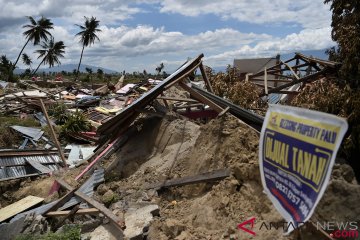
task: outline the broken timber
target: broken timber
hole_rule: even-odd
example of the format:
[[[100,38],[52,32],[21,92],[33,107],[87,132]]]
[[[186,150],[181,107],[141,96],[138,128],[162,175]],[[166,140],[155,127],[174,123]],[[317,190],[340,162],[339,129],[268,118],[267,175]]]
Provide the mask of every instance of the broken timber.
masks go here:
[[[87,208],[85,209],[78,209],[75,214],[76,215],[87,215],[87,214],[91,215],[95,214],[99,214],[101,212],[96,208]],[[52,211],[45,214],[46,217],[53,217],[68,216],[71,212],[71,210],[67,210],[63,211]]]
[[[202,95],[206,97],[217,104],[218,105],[224,108],[229,107],[229,112],[244,122],[248,125],[260,132],[263,124],[264,118],[254,113],[240,107],[224,99],[197,86],[193,84],[191,87],[196,91]]]
[[[75,195],[83,200],[100,211],[102,213],[116,226],[121,233],[123,228],[125,224],[124,222],[103,205],[93,199],[85,194],[77,190],[77,191],[74,192],[74,196]],[[69,191],[71,192],[75,189],[72,187],[62,179],[57,179],[56,181],[63,187]]]
[[[136,118],[140,113],[136,110],[142,109],[148,105],[160,95],[163,91],[171,86],[176,83],[184,79],[194,72],[202,63],[203,53],[197,57],[187,62],[172,74],[164,80],[149,91],[144,94],[121,112],[116,116],[101,125],[97,130],[97,134],[101,136],[99,144],[101,145],[108,141],[108,140],[112,140],[117,137],[122,130],[127,128]],[[217,112],[221,112],[223,109],[220,107],[215,107]]]
[[[210,172],[199,174],[194,176],[190,176],[179,178],[168,180],[162,182],[151,184],[145,187],[145,189],[158,189],[171,187],[180,186],[205,182],[214,181],[220,180],[230,176],[230,170],[228,169],[224,169],[222,170],[217,170]]]

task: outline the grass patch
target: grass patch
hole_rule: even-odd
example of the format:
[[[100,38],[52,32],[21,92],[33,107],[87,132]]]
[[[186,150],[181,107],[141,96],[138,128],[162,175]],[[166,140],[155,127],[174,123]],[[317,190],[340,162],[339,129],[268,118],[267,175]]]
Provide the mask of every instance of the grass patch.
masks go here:
[[[62,232],[56,233],[51,232],[43,235],[38,235],[28,234],[20,235],[15,238],[15,240],[80,240],[81,238],[81,228],[79,225],[71,226],[65,225]]]

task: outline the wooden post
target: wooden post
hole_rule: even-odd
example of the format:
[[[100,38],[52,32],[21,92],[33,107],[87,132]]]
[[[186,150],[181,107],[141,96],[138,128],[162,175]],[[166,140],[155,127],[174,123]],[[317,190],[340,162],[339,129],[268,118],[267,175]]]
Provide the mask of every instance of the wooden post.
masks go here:
[[[224,109],[219,106],[218,105],[196,91],[194,90],[185,83],[181,81],[182,82],[179,82],[180,87],[181,87],[186,91],[187,91],[191,94],[194,99],[198,100],[198,101],[208,105],[214,110],[219,113],[221,113]]]
[[[208,91],[212,93],[213,93],[213,91],[212,87],[208,78],[204,67],[202,63],[200,63],[199,67],[204,81]]]
[[[39,99],[41,106],[43,112],[47,121],[48,125],[50,129],[50,131],[59,153],[62,161],[63,161],[65,169],[66,167],[67,169],[67,165],[66,160],[62,151],[61,148],[59,141],[57,139],[55,132],[53,128],[47,112],[44,104],[42,100],[43,99]]]
[[[267,97],[268,93],[268,85],[267,82],[268,84],[267,79],[267,70],[265,66],[264,73],[264,82],[265,94]]]

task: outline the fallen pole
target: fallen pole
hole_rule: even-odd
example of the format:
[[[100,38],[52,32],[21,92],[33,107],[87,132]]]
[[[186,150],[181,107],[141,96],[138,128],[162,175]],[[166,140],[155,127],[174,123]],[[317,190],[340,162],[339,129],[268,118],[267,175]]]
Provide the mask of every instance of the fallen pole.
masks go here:
[[[42,99],[39,99],[41,106],[43,112],[47,121],[48,125],[50,129],[51,134],[58,150],[60,156],[63,162],[65,168],[67,168],[67,165],[66,160],[62,151],[61,148],[60,144],[56,136],[55,132],[53,128],[47,112],[47,111],[43,102]]]

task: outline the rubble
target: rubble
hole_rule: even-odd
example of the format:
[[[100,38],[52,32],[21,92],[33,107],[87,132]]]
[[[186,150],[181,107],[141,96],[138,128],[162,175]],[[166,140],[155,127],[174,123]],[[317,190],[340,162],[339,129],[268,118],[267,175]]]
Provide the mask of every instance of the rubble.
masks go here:
[[[122,75],[116,84],[111,83],[101,84],[93,88],[62,82],[54,88],[40,87],[37,81],[19,83],[33,90],[29,91],[6,85],[7,93],[0,100],[2,114],[18,118],[32,118],[38,126],[21,125],[21,121],[4,126],[8,131],[19,135],[9,142],[12,150],[0,150],[0,186],[1,192],[0,211],[16,201],[25,199],[23,195],[18,193],[29,185],[28,191],[32,191],[37,185],[54,183],[46,189],[45,204],[37,208],[22,211],[1,220],[0,233],[8,231],[12,234],[43,234],[60,229],[70,224],[79,224],[82,229],[82,238],[101,239],[238,239],[249,237],[237,229],[237,224],[253,216],[259,221],[278,222],[282,219],[262,192],[258,160],[258,135],[262,128],[263,118],[257,111],[248,108],[256,101],[270,101],[273,94],[279,94],[277,102],[288,103],[310,82],[322,80],[337,69],[337,63],[311,58],[298,53],[293,58],[251,74],[241,75],[240,81],[247,82],[246,94],[252,94],[251,103],[244,101],[244,106],[239,106],[231,101],[243,102],[239,99],[231,98],[238,94],[239,83],[220,97],[219,91],[234,84],[233,79],[223,75],[215,77],[208,73],[203,65],[202,54],[188,61],[163,81],[151,79],[128,84]],[[351,167],[345,164],[339,164],[334,168],[332,180],[312,220],[329,221],[335,219],[346,220],[350,215],[354,221],[360,216],[359,208],[351,209],[360,197],[360,190]],[[296,235],[284,236],[280,230],[258,231],[257,236],[262,239],[295,239]],[[318,230],[313,230],[316,237],[323,236]],[[198,77],[193,73],[196,69],[201,70]],[[226,83],[214,82],[223,78]],[[337,196],[339,192],[344,193],[345,197]],[[9,234],[4,238],[11,239]]]

